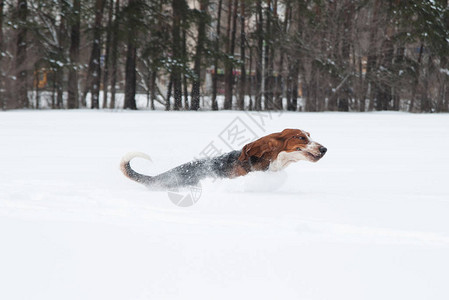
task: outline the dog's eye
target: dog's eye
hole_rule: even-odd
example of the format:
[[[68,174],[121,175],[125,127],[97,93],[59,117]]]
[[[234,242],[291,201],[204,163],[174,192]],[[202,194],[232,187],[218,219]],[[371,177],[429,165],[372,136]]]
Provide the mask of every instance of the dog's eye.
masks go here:
[[[301,140],[305,140],[305,137],[299,136],[295,137]]]
[[[296,148],[297,151],[301,151],[301,148],[299,147]]]

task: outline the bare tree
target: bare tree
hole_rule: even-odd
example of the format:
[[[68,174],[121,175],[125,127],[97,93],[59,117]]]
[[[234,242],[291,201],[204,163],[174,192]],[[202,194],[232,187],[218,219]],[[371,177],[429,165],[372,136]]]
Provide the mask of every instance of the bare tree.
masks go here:
[[[136,31],[134,24],[132,15],[136,13],[137,5],[139,0],[128,0],[127,15],[127,20],[128,36],[126,57],[125,74],[125,94],[124,109],[137,109],[135,96],[136,94],[136,64],[137,48],[135,39]]]
[[[17,29],[16,51],[15,70],[15,94],[17,98],[17,103],[13,106],[16,108],[25,108],[29,107],[29,102],[27,93],[28,91],[28,87],[27,82],[28,78],[27,63],[27,21],[28,9],[27,0],[18,0],[17,7],[18,24]]]
[[[191,110],[198,110],[200,105],[200,88],[202,68],[202,59],[204,52],[204,47],[206,36],[207,14],[207,8],[209,4],[209,0],[200,0],[200,14],[198,22],[198,35],[197,40],[196,51],[194,59],[194,77],[192,85],[191,100]]]
[[[264,61],[265,65],[264,80],[264,106],[265,110],[271,110],[274,108],[273,101],[273,58],[274,54],[272,45],[271,45],[273,37],[272,30],[272,4],[271,0],[267,0],[265,30],[265,36],[267,37],[265,40],[265,46]]]
[[[181,24],[183,16],[183,13],[185,13],[187,5],[185,0],[172,0],[173,21],[172,28],[172,49],[173,61],[171,75],[171,79],[173,86],[174,102],[173,109],[178,110],[182,109],[182,84],[181,80],[182,70],[182,51],[181,28]]]
[[[110,59],[111,49],[112,30],[113,28],[112,22],[113,17],[114,5],[113,0],[109,0],[108,7],[108,17],[106,31],[105,55],[104,63],[103,88],[103,103],[102,107],[105,108],[107,107],[108,92],[108,88],[110,68],[110,64],[111,58]]]
[[[289,23],[289,15],[291,15],[291,6],[290,2],[287,3],[283,22],[280,21],[277,11],[278,4],[277,0],[275,0],[274,7],[275,8],[274,15],[276,27],[275,32],[276,36],[280,36],[280,47],[278,71],[277,70],[278,75],[276,78],[274,89],[275,105],[276,110],[283,110],[283,82],[285,77],[284,74],[285,48],[285,42],[288,27]]]
[[[95,5],[95,19],[93,29],[93,35],[92,46],[85,89],[83,95],[83,106],[87,105],[86,104],[86,98],[89,91],[91,92],[91,108],[99,108],[99,95],[101,79],[101,67],[100,63],[101,49],[102,23],[105,0],[96,0]]]
[[[217,22],[216,29],[216,35],[214,45],[214,56],[215,54],[214,61],[214,71],[212,77],[212,95],[211,104],[212,110],[218,110],[217,100],[217,96],[218,74],[218,67],[220,47],[221,18],[222,10],[222,6],[223,0],[219,0],[218,3],[217,13],[217,17],[216,22]]]
[[[3,38],[4,40],[3,31],[3,17],[4,1],[0,0],[0,102],[1,108],[2,110],[6,108],[6,103],[3,92],[4,81],[2,69],[3,47]]]
[[[70,32],[71,41],[69,53],[70,57],[70,65],[68,79],[68,108],[71,109],[78,108],[79,104],[78,81],[79,81],[78,74],[79,62],[80,40],[80,24],[81,4],[81,0],[73,0],[73,8],[70,20],[71,26]]]
[[[245,97],[246,91],[246,69],[245,67],[246,61],[245,51],[246,47],[246,43],[245,20],[245,4],[244,0],[242,0],[240,4],[240,61],[241,59],[240,68],[240,72],[239,91],[238,106],[239,110],[244,110]]]
[[[229,0],[228,9],[227,33],[226,37],[227,37],[226,49],[227,57],[225,61],[225,69],[224,73],[225,86],[225,90],[224,109],[232,109],[233,89],[234,82],[233,69],[233,64],[235,47],[237,16],[238,0]]]
[[[257,51],[256,62],[256,73],[255,102],[254,109],[258,111],[262,110],[262,84],[263,52],[263,44],[264,40],[263,31],[263,17],[262,0],[256,0],[256,32],[255,34],[257,42],[256,51]]]
[[[184,104],[184,108],[185,110],[189,110],[188,89],[188,82],[187,78],[188,76],[187,72],[187,68],[183,68],[182,77],[183,92]],[[187,34],[186,25],[182,26],[182,54],[183,60],[188,56],[187,53]],[[198,108],[199,106],[199,91],[198,93]],[[183,23],[185,23],[185,18],[183,18]]]
[[[120,0],[115,0],[114,18],[112,26],[111,47],[111,99],[109,104],[109,108],[111,109],[115,108],[116,90],[118,70],[118,59],[119,55],[118,51],[119,39],[119,22],[120,4]]]

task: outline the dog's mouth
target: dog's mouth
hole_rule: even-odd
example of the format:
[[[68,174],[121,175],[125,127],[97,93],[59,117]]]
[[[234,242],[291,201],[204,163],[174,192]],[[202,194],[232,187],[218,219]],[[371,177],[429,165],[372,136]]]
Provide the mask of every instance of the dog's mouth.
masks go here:
[[[315,162],[320,160],[323,156],[324,155],[319,154],[321,155],[315,155],[309,152],[306,152],[306,156],[309,158],[310,158],[311,161]]]
[[[322,158],[325,154],[327,150],[327,149],[321,146],[321,147],[323,150],[322,152],[321,149],[318,153],[314,152],[307,151],[306,149],[303,149],[299,147],[295,149],[299,152],[302,152],[305,157],[310,161],[312,162],[316,162]]]
[[[303,152],[310,161],[315,162],[316,162],[321,159],[324,155],[325,154],[320,154],[316,155],[310,152],[304,151]]]

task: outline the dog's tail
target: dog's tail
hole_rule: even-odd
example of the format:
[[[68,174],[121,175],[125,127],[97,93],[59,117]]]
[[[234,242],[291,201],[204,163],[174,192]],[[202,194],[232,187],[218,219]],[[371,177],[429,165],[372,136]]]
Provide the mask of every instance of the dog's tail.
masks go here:
[[[151,161],[151,159],[147,154],[139,152],[131,152],[123,156],[121,161],[120,164],[120,169],[125,176],[139,183],[149,186],[153,185],[154,181],[154,177],[141,174],[133,170],[130,165],[130,161],[134,158],[138,157]]]

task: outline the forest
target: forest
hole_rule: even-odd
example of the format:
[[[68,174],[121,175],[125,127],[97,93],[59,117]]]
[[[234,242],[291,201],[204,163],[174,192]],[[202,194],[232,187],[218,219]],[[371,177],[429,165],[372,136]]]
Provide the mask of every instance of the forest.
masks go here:
[[[106,109],[233,110],[344,111],[361,112],[372,111],[449,112],[449,0],[416,1],[412,0],[132,0],[0,0],[0,103],[2,110],[19,109],[76,109],[81,108]],[[145,99],[143,107],[135,102],[138,96]]]

